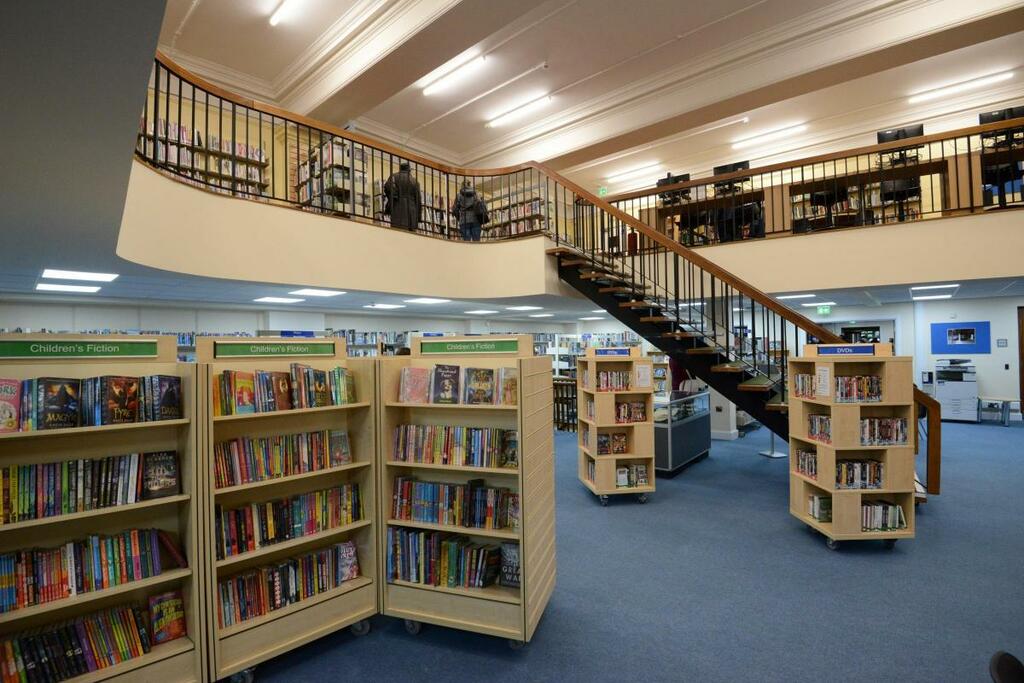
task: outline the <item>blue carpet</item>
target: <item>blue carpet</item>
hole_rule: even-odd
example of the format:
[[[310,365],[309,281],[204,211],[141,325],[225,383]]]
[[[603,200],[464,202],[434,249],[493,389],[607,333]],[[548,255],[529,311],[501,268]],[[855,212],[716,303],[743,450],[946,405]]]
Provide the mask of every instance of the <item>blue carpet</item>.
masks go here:
[[[511,651],[504,640],[427,625],[419,636],[406,635],[401,620],[375,616],[371,634],[356,639],[345,629],[257,667],[257,681],[357,680],[370,681],[742,681],[988,681],[987,662],[992,652],[1003,648],[1024,657],[1024,538],[1020,500],[1024,486],[1024,426],[946,424],[944,428],[943,494],[918,508],[917,539],[901,541],[891,552],[878,543],[851,543],[832,553],[821,538],[788,514],[786,461],[758,457],[769,438],[764,428],[734,442],[713,441],[712,456],[671,479],[658,479],[657,492],[645,506],[622,496],[605,508],[576,481],[575,435],[557,433],[558,584],[533,641],[521,651]]]

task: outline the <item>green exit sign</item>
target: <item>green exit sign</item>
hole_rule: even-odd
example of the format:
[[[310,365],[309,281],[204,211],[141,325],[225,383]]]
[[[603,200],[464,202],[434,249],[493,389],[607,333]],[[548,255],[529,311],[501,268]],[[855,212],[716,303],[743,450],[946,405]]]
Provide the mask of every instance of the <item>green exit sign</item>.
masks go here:
[[[817,313],[820,315],[830,315],[832,309],[830,305],[817,305]]]
[[[597,193],[599,197],[603,197],[607,195],[608,193],[608,188],[605,186],[600,186]]]

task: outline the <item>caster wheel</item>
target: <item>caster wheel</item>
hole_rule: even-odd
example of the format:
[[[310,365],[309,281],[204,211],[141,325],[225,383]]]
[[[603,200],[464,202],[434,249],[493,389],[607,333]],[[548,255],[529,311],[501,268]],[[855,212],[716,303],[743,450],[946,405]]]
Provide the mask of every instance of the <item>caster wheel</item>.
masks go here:
[[[647,502],[648,498],[647,494],[641,494],[637,496],[637,499],[638,503],[643,504]]]
[[[834,551],[838,550],[840,546],[840,542],[830,538],[826,538],[826,547],[830,550]]]
[[[522,650],[525,644],[524,641],[510,639],[507,641],[508,645],[511,650]]]
[[[368,620],[364,619],[355,623],[350,626],[350,631],[353,636],[360,637],[367,635],[370,631],[370,624]]]
[[[609,497],[606,495],[602,495],[598,497],[602,506],[607,506],[609,501]]]
[[[885,539],[884,542],[884,548],[891,550],[895,548],[898,539]]]
[[[404,622],[404,626],[407,633],[411,635],[416,635],[420,633],[422,628],[422,623],[417,621],[406,619]]]
[[[253,683],[255,676],[255,667],[243,670],[232,675],[228,679],[230,683]]]

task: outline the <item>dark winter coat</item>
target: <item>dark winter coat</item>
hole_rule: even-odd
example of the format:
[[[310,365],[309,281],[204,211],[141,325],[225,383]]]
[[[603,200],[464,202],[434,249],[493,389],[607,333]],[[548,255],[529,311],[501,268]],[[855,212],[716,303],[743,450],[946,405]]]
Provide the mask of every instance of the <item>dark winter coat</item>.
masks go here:
[[[473,187],[462,188],[453,203],[452,212],[457,219],[459,226],[475,224],[483,225],[489,221],[486,205]]]
[[[416,229],[420,220],[421,212],[421,195],[418,183],[409,171],[400,171],[391,175],[385,183],[384,192],[386,202],[385,213],[390,214],[391,226],[411,229]]]

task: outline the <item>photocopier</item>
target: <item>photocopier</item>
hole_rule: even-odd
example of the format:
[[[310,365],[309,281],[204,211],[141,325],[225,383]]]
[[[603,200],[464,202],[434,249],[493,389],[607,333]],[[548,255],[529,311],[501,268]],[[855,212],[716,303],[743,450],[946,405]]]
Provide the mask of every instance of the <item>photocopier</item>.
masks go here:
[[[979,410],[976,369],[969,359],[938,359],[935,368],[933,396],[941,405],[941,419],[978,422],[980,417]]]

